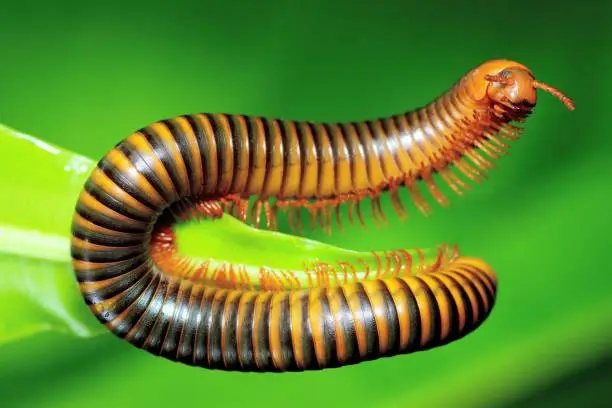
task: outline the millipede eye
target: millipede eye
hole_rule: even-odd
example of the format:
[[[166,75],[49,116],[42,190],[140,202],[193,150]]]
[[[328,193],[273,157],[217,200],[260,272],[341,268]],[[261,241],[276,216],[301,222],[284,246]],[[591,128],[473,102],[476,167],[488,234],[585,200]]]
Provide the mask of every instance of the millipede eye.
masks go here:
[[[509,70],[504,70],[500,72],[500,73],[492,75],[485,75],[484,77],[486,80],[494,83],[494,86],[498,86],[497,87],[510,84],[512,82],[509,78],[513,75],[512,74]]]

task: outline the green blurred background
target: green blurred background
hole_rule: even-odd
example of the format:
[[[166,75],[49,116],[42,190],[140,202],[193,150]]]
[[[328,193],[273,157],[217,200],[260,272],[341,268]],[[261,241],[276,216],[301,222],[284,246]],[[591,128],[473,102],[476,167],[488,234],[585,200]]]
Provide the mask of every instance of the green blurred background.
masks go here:
[[[375,117],[410,109],[431,101],[474,65],[491,58],[513,58],[529,66],[541,80],[557,87],[575,99],[578,110],[569,113],[556,99],[543,93],[525,134],[490,175],[492,180],[426,219],[418,214],[395,227],[366,234],[357,229],[330,237],[313,233],[320,240],[358,249],[435,245],[439,242],[458,242],[466,254],[480,256],[494,266],[500,278],[499,299],[492,315],[479,330],[460,341],[436,350],[325,372],[284,375],[256,375],[199,370],[156,359],[108,335],[89,340],[46,334],[0,350],[0,407],[205,406],[328,407],[484,406],[511,407],[609,406],[612,374],[612,304],[609,259],[610,203],[610,150],[609,123],[612,56],[611,2],[495,1],[450,2],[382,1],[250,1],[134,2],[112,0],[98,3],[57,1],[52,3],[25,1],[0,3],[0,122],[95,159],[133,130],[158,119],[189,112],[228,112],[314,120],[339,120]]]

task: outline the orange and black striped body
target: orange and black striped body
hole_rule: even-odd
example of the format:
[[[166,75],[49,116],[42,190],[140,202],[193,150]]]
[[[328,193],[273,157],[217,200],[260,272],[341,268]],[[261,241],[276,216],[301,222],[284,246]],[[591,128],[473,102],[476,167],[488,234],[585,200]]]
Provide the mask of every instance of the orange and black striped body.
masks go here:
[[[491,163],[480,155],[479,149],[493,157],[506,147],[498,138],[513,139],[517,132],[509,122],[526,118],[536,100],[523,104],[493,98],[483,75],[498,75],[499,70],[508,66],[521,70],[525,67],[508,61],[492,61],[474,69],[445,94],[424,108],[382,119],[351,123],[313,123],[221,114],[186,115],[150,124],[119,143],[101,160],[86,183],[77,204],[73,222],[72,254],[74,267],[84,299],[98,319],[116,335],[149,352],[192,365],[231,370],[260,371],[289,371],[335,367],[372,359],[427,349],[462,337],[480,325],[492,310],[496,293],[496,276],[481,260],[456,256],[423,273],[378,277],[335,285],[269,289],[222,288],[214,284],[186,278],[179,270],[170,270],[152,257],[152,243],[169,210],[183,204],[207,216],[218,217],[228,203],[242,205],[251,196],[259,197],[258,211],[265,207],[269,224],[274,223],[279,208],[309,208],[314,215],[323,216],[322,225],[329,226],[330,209],[344,204],[357,206],[367,196],[375,207],[381,192],[390,192],[396,210],[404,212],[395,191],[402,185],[408,188],[418,207],[425,211],[428,205],[416,186],[422,181],[439,203],[447,202],[432,178],[437,173],[458,192],[467,186],[453,170],[475,181]],[[499,84],[508,78],[497,76]]]

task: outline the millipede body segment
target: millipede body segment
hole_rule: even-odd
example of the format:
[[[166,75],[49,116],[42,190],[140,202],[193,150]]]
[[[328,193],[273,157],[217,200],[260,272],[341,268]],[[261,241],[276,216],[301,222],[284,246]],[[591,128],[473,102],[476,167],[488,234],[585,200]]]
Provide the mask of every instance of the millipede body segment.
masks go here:
[[[416,206],[425,213],[431,209],[419,186],[424,186],[440,205],[449,203],[433,178],[437,175],[458,195],[470,187],[467,180],[478,182],[521,132],[520,125],[535,107],[537,88],[553,93],[572,110],[573,102],[555,89],[536,80],[528,67],[513,61],[493,59],[471,70],[443,95],[421,108],[384,118],[347,123],[319,123],[227,114],[192,114],[160,121],[138,130],[115,146],[96,166],[78,198],[72,226],[72,262],[83,297],[96,317],[119,337],[154,354],[191,365],[229,370],[258,371],[297,371],[341,366],[383,357],[429,349],[465,336],[479,326],[493,309],[496,293],[496,275],[484,261],[459,255],[457,249],[445,246],[430,251],[402,250],[375,252],[367,259],[305,264],[303,270],[282,270],[259,265],[238,265],[217,260],[195,261],[180,253],[173,228],[177,223],[223,217],[227,213],[259,227],[276,228],[279,216],[285,216],[291,228],[303,229],[303,218],[328,230],[342,225],[341,207],[347,207],[348,222],[363,221],[363,205],[368,202],[374,220],[385,221],[379,197],[389,193],[394,210],[402,217],[407,213],[397,191],[406,187]]]

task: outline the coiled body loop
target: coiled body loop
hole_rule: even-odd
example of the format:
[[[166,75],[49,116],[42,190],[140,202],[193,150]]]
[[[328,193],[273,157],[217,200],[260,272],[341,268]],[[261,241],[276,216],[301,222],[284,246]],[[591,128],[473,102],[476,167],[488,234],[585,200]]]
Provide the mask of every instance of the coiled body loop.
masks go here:
[[[260,371],[295,371],[343,366],[377,358],[427,349],[460,338],[478,327],[490,313],[495,301],[497,280],[491,268],[482,261],[442,250],[434,262],[412,274],[413,260],[406,251],[393,252],[396,267],[378,267],[376,273],[361,275],[343,268],[344,282],[310,281],[306,285],[294,276],[281,281],[276,274],[254,276],[237,269],[239,278],[226,278],[223,287],[200,266],[178,267],[180,263],[168,213],[214,219],[226,212],[245,220],[251,215],[257,225],[264,217],[267,227],[276,225],[278,211],[288,211],[289,223],[301,226],[301,209],[308,209],[324,228],[330,228],[334,211],[339,224],[341,205],[355,211],[362,221],[361,202],[370,199],[374,217],[383,217],[379,195],[387,191],[399,216],[406,214],[397,194],[399,187],[406,187],[418,208],[426,212],[430,209],[417,184],[422,182],[437,202],[444,205],[448,202],[433,180],[437,174],[459,194],[469,186],[458,175],[478,182],[491,164],[481,151],[494,158],[508,147],[502,140],[515,140],[519,129],[509,122],[525,119],[533,106],[492,99],[487,76],[510,64],[515,69],[526,69],[520,64],[494,60],[470,72],[449,91],[424,108],[380,119],[347,123],[313,123],[224,114],[191,114],[156,122],[133,133],[102,158],[85,185],[77,203],[73,223],[72,255],[75,272],[85,301],[97,318],[118,336],[149,352],[191,365],[231,370]],[[258,196],[257,202],[249,209],[248,197]]]

